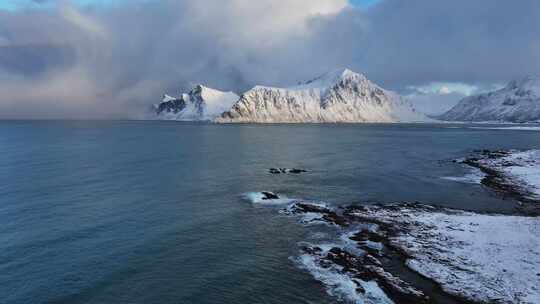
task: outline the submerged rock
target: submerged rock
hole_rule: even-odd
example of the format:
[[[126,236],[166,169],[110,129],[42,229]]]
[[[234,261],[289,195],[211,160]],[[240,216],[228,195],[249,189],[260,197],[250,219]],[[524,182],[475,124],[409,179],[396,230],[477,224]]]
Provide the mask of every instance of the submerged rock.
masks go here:
[[[263,195],[262,200],[270,200],[279,199],[280,197],[276,194],[272,192],[268,192],[264,191],[260,193]]]
[[[286,173],[293,174],[298,174],[305,173],[308,171],[304,169],[290,168],[292,169],[284,168],[270,168],[269,171],[269,173],[274,174],[288,174]]]

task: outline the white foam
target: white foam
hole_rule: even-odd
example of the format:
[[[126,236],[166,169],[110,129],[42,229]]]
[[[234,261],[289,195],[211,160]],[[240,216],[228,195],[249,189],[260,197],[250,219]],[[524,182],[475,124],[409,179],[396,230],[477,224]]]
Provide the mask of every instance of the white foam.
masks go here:
[[[316,232],[310,235],[310,239],[316,240],[320,240],[328,238],[330,236],[326,233],[322,232]]]
[[[306,270],[318,281],[324,284],[328,294],[341,300],[349,303],[366,304],[394,304],[384,293],[375,282],[365,282],[361,280],[353,278],[340,272],[340,268],[336,266],[326,267],[322,267],[318,262],[318,257],[307,254],[303,254],[296,259],[300,267]],[[365,294],[360,294],[357,290],[357,283],[365,290]],[[328,248],[322,252],[325,256]]]
[[[340,236],[340,240],[344,243],[343,248],[347,251],[357,256],[362,256],[366,254],[366,252],[358,247],[358,243],[350,238],[358,231],[354,230],[349,232],[345,233]]]
[[[312,224],[328,224],[327,222],[323,220],[323,215],[320,213],[309,212],[307,213],[302,213],[302,215],[300,221],[301,223],[309,225]]]
[[[463,176],[457,177],[448,176],[446,177],[440,177],[443,179],[457,182],[461,183],[474,184],[481,184],[482,181],[486,176],[480,169],[476,168],[470,168],[470,173],[467,174]]]
[[[284,205],[289,204],[295,201],[294,199],[291,199],[281,195],[277,195],[281,198],[277,199],[263,199],[265,198],[264,194],[261,193],[263,192],[251,192],[243,194],[244,198],[254,204],[269,205]]]

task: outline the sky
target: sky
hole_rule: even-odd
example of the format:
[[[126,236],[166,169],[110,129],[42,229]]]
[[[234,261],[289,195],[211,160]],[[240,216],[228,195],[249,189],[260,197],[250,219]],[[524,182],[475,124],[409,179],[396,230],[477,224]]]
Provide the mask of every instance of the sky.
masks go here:
[[[500,88],[512,79],[540,74],[540,1],[532,0],[509,1],[475,0],[434,1],[429,0],[157,0],[0,0],[0,118],[132,118],[159,100],[164,92],[175,96],[198,82],[219,89],[241,93],[257,84],[286,86],[315,77],[326,71],[345,67],[364,74],[382,87],[396,91],[413,101],[420,110],[435,114],[446,110],[466,96]]]
[[[4,9],[13,10],[30,7],[34,7],[34,8],[44,5],[42,4],[48,1],[24,0],[2,0],[0,3],[0,8]],[[74,0],[73,3],[77,5],[83,6],[92,5],[103,5],[118,4],[123,1],[124,3],[128,0]],[[349,0],[350,4],[357,7],[366,8],[376,3],[381,0]]]

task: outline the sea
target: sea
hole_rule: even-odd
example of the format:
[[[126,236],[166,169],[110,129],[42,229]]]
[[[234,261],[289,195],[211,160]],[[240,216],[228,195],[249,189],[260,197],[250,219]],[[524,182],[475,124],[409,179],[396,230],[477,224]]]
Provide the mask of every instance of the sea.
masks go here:
[[[298,260],[299,244],[318,233],[281,211],[288,200],[311,200],[335,206],[401,202],[416,202],[483,212],[513,213],[518,203],[505,198],[480,184],[481,174],[454,161],[482,149],[540,149],[540,128],[529,126],[446,124],[345,124],[219,125],[215,124],[147,121],[0,121],[0,303],[311,303],[338,303],[347,301],[335,296],[329,285],[319,281]],[[270,191],[283,198],[284,204],[266,204],[255,198],[260,191]],[[270,174],[269,168],[296,168],[308,171],[301,174]]]

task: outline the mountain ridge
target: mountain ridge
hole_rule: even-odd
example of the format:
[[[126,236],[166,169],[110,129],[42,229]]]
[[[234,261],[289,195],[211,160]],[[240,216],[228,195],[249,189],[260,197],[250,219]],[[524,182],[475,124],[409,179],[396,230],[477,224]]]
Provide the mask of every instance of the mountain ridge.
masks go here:
[[[221,123],[249,122],[254,123],[331,123],[404,122],[424,121],[429,120],[426,116],[417,112],[410,103],[397,94],[383,89],[370,81],[363,75],[347,69],[339,69],[324,74],[309,81],[301,83],[295,86],[283,88],[263,86],[257,86],[241,95],[239,100],[230,110],[217,117],[215,121]]]
[[[162,102],[153,106],[153,109],[158,119],[165,120],[194,121],[211,121],[216,117],[220,115],[227,110],[238,100],[239,96],[232,92],[225,92],[214,89],[198,84],[192,88],[190,92],[186,93],[182,93],[179,97],[175,97],[165,94],[163,95]]]
[[[450,110],[436,117],[439,119],[446,121],[479,122],[508,122],[515,123],[540,122],[540,76],[534,76],[530,75],[522,78],[510,81],[506,86],[498,90],[486,93],[466,97]]]

